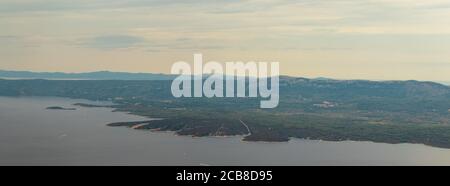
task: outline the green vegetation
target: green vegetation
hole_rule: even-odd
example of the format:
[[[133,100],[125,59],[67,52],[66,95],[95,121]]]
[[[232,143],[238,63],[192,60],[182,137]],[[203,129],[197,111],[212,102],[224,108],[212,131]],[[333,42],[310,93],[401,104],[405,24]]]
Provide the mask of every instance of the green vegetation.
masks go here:
[[[359,81],[316,80],[300,78],[282,77],[280,81],[280,105],[275,109],[259,109],[259,98],[174,98],[170,92],[171,81],[164,80],[150,81],[91,80],[87,81],[11,80],[0,80],[0,96],[54,96],[94,100],[111,101],[115,104],[107,107],[114,107],[118,111],[124,111],[143,116],[163,119],[158,120],[109,124],[112,126],[124,126],[144,130],[174,131],[180,135],[207,136],[245,135],[243,140],[254,141],[287,141],[290,137],[336,141],[348,140],[381,142],[388,143],[419,143],[439,147],[450,148],[450,87],[430,82],[406,81],[389,81],[383,82]],[[97,105],[79,105],[77,106],[96,107]]]

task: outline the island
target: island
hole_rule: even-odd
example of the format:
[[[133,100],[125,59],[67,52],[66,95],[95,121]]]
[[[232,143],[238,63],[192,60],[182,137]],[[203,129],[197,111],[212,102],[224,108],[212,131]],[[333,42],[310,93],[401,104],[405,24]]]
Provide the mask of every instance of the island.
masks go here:
[[[128,127],[139,130],[158,131],[171,131],[179,135],[186,135],[198,137],[207,136],[241,136],[244,141],[286,142],[293,138],[333,141],[368,141],[384,143],[412,143],[444,148],[450,148],[450,87],[435,82],[407,81],[381,81],[314,79],[282,76],[280,80],[280,102],[278,107],[273,109],[259,109],[260,99],[256,98],[176,98],[171,95],[171,80],[47,80],[0,80],[0,96],[51,96],[98,101],[110,101],[111,105],[106,106],[85,104],[79,104],[75,106],[92,107],[107,107],[119,112],[124,112],[149,118],[162,118],[158,120],[134,121],[108,124],[112,127]]]
[[[76,110],[76,108],[67,108],[56,106],[52,106],[50,107],[45,108],[48,110]]]
[[[94,108],[104,108],[102,107],[106,108],[114,107],[111,105],[97,105],[93,104],[81,103],[76,103],[72,105],[81,107]]]

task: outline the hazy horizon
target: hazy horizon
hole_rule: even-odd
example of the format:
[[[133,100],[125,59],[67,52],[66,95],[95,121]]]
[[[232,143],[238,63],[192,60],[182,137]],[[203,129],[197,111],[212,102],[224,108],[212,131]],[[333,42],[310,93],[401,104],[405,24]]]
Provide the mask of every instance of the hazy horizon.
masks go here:
[[[450,2],[443,0],[420,1],[416,0],[351,0],[341,1],[279,0],[275,1],[261,0],[225,0],[213,1],[201,0],[183,1],[177,0],[169,2],[158,0],[101,0],[79,1],[39,0],[3,0],[0,4],[0,69],[19,71],[50,72],[90,72],[99,71],[157,73],[169,73],[171,65],[178,61],[193,61],[193,53],[202,53],[207,61],[280,61],[280,74],[298,77],[324,77],[338,79],[397,80],[450,81],[450,16]]]
[[[121,73],[126,73],[135,74],[140,73],[155,74],[168,75],[172,75],[174,74],[166,73],[160,73],[140,72],[135,72],[115,71],[103,70],[95,71],[77,72],[73,72],[49,71],[38,71],[18,70],[10,70],[0,69],[0,71],[17,72],[22,72],[43,73],[56,73],[73,74],[94,73],[100,72]],[[397,80],[393,79],[343,79],[328,77],[317,76],[317,77],[297,76],[295,76],[280,74],[280,76],[284,76],[291,77],[299,78],[318,79],[323,78],[327,79],[338,80],[344,80],[342,81],[349,80],[357,80],[378,81],[397,81]],[[402,80],[398,80],[399,81],[406,81],[410,80],[417,81],[427,81],[434,82],[450,86],[450,81],[430,80],[409,79],[406,79]],[[5,78],[0,75],[0,79]]]

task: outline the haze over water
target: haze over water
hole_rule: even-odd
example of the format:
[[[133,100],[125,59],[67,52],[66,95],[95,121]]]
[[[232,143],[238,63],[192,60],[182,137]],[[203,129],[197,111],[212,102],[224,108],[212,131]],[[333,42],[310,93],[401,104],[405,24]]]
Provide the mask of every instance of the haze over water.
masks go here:
[[[58,98],[26,97],[22,98],[0,97],[0,165],[205,165],[351,165],[450,165],[450,150],[412,144],[382,144],[367,142],[334,142],[312,141],[295,139],[285,143],[270,143],[242,142],[240,137],[214,137],[196,138],[174,135],[168,132],[160,132],[138,131],[130,129],[107,127],[106,124],[113,122],[141,120],[149,119],[118,112],[113,112],[107,108],[84,108],[71,105],[78,102],[89,103],[90,101]],[[78,109],[75,111],[45,110],[50,106],[59,106]]]

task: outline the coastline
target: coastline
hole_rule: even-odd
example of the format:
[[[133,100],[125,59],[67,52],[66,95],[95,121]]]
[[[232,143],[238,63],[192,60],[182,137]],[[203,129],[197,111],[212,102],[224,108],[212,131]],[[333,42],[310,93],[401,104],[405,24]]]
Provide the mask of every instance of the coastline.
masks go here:
[[[227,137],[236,137],[234,136],[242,137],[241,141],[246,142],[251,142],[274,143],[279,143],[288,142],[293,139],[308,140],[317,141],[340,142],[347,141],[364,142],[368,142],[390,144],[414,144],[423,145],[436,148],[446,149],[450,149],[450,144],[441,144],[418,142],[406,141],[399,142],[395,142],[387,140],[361,140],[349,138],[335,139],[329,139],[318,137],[310,138],[312,137],[303,137],[289,136],[282,140],[256,139],[258,140],[246,139],[246,134],[236,134],[228,135],[230,134],[220,135],[193,135],[189,133],[185,134],[181,133],[177,133],[177,130],[162,130],[154,131],[148,130],[151,132],[169,132],[179,136],[204,137],[226,138]],[[104,101],[92,100],[80,98],[63,97],[43,96],[2,96],[4,97],[27,98],[53,98],[79,100],[72,104],[73,105],[77,103],[86,101],[94,103],[100,103],[104,104],[109,103],[109,105],[101,106],[97,105],[93,108],[97,107],[109,108],[112,109],[111,112],[120,112],[145,118],[154,119],[154,118],[147,115],[142,114],[134,112],[135,111],[125,109],[122,104],[112,101]],[[134,130],[142,130],[140,127]],[[87,108],[91,108],[93,107],[85,107]],[[284,130],[289,130],[288,128]]]

